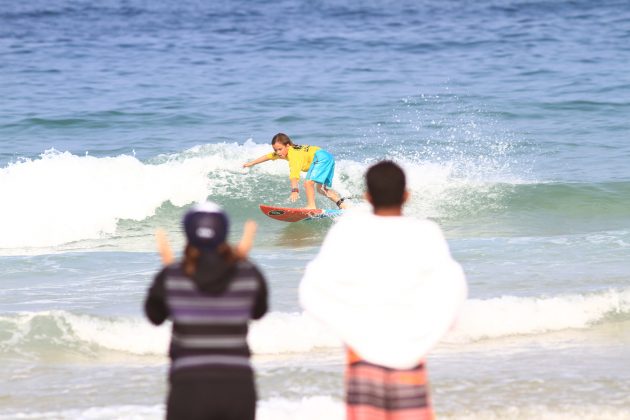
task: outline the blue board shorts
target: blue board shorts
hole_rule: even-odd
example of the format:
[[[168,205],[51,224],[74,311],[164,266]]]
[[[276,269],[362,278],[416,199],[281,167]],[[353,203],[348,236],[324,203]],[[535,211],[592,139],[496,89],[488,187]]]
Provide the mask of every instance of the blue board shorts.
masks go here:
[[[306,175],[306,179],[325,185],[327,187],[331,187],[334,174],[335,162],[333,156],[325,150],[321,149],[315,152],[313,162],[312,162]]]

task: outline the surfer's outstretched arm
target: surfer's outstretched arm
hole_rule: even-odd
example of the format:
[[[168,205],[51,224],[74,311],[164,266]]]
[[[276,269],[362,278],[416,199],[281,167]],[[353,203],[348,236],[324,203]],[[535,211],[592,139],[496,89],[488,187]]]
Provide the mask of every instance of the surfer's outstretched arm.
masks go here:
[[[263,156],[243,164],[243,166],[244,168],[253,166],[257,164],[262,163],[271,159],[269,157],[268,155],[263,155]]]

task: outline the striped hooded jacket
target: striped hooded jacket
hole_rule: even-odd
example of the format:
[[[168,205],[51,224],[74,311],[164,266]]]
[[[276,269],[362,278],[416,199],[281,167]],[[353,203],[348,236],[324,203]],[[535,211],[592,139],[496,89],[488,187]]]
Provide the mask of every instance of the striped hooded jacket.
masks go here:
[[[145,302],[145,312],[152,324],[159,325],[169,318],[172,322],[172,335],[169,353],[171,364],[170,376],[171,380],[232,376],[242,374],[251,375],[252,370],[249,361],[250,352],[247,342],[248,320],[261,318],[267,312],[267,289],[265,279],[255,265],[247,260],[228,263],[215,253],[204,254],[195,274],[192,278],[184,274],[182,262],[178,262],[164,267],[155,277]]]

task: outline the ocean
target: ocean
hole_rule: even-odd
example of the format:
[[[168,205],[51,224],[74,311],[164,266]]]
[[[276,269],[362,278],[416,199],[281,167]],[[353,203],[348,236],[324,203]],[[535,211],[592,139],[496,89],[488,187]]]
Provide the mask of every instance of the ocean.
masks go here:
[[[405,214],[435,220],[443,227],[453,254],[466,271],[470,293],[458,323],[428,358],[433,403],[439,419],[630,419],[630,3],[624,0],[512,0],[446,1],[410,0],[214,1],[68,0],[0,1],[0,419],[153,419],[163,417],[167,383],[169,326],[152,327],[143,316],[142,306],[147,288],[161,266],[154,239],[155,229],[164,227],[178,255],[184,243],[180,218],[193,203],[208,199],[223,205],[232,219],[231,242],[237,242],[246,219],[258,222],[258,235],[251,256],[268,278],[272,311],[252,325],[249,338],[259,387],[258,419],[343,419],[343,349],[336,337],[301,311],[296,291],[305,266],[315,255],[334,219],[289,224],[271,220],[259,211],[258,204],[290,205],[287,163],[278,160],[243,170],[242,163],[271,151],[270,139],[283,131],[298,143],[322,146],[338,160],[333,185],[357,211],[369,211],[362,198],[364,170],[381,159],[394,159],[406,170],[411,198]],[[335,206],[319,198],[322,207]]]

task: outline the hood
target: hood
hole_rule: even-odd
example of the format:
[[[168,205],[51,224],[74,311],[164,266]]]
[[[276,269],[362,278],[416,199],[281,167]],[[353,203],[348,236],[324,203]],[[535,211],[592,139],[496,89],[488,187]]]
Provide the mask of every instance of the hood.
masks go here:
[[[197,269],[192,278],[201,291],[208,293],[215,294],[223,292],[227,287],[235,272],[236,264],[233,262],[227,262],[214,250],[209,252],[203,252],[199,257],[197,263]]]

